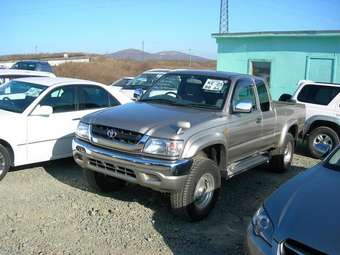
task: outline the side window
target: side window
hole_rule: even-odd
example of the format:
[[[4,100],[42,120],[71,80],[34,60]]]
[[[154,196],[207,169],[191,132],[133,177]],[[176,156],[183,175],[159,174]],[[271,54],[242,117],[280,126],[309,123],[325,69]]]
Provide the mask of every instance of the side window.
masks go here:
[[[334,87],[323,85],[305,85],[301,90],[297,98],[299,100],[297,101],[308,103],[322,105],[327,105],[337,96],[340,91],[340,87]]]
[[[112,97],[107,91],[100,87],[96,86],[78,86],[79,96],[79,109],[82,110],[101,108],[109,107],[111,106],[115,106],[119,104],[117,100]]]
[[[76,93],[76,90],[74,86],[65,86],[56,89],[44,97],[40,103],[40,105],[45,106],[51,106],[53,109],[53,113],[58,113],[74,111],[76,110],[76,101],[75,97]]]
[[[270,102],[268,92],[264,82],[261,80],[256,80],[256,83],[258,94],[259,99],[260,103],[260,107],[262,112],[269,111],[270,109]]]
[[[232,104],[233,108],[237,103],[244,100],[248,100],[252,102],[253,108],[253,109],[257,109],[256,103],[256,99],[253,86],[253,82],[251,80],[247,79],[240,79],[242,80],[238,80],[235,87],[232,99]]]

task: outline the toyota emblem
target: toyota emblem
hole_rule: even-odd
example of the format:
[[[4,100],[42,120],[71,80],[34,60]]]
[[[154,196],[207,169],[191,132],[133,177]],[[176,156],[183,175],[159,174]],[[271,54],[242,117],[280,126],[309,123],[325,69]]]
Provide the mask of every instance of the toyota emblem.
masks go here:
[[[108,129],[106,134],[107,134],[108,137],[112,139],[116,137],[117,136],[117,132],[113,129]]]

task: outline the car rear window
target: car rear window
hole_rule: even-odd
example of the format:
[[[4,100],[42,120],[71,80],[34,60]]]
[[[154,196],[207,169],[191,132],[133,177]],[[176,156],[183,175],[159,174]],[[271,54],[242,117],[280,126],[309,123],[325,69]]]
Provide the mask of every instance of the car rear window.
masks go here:
[[[297,101],[308,103],[322,105],[327,105],[337,96],[340,91],[340,87],[336,87],[324,85],[305,85],[301,90],[297,98],[299,100]]]

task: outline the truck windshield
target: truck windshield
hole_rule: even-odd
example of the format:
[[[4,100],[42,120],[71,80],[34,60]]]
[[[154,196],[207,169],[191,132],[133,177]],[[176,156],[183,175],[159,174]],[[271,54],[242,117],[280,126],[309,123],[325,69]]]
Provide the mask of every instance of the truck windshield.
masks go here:
[[[155,83],[154,86],[143,95],[140,101],[145,102],[151,102],[169,104],[181,106],[194,107],[212,109],[222,109],[224,105],[225,99],[230,87],[230,80],[216,77],[210,77],[203,75],[177,74],[166,74]]]
[[[159,78],[164,74],[156,73],[145,73],[136,77],[128,83],[124,89],[135,89],[140,88],[144,90],[146,90],[150,88],[158,78]]]
[[[18,81],[13,80],[1,86],[0,87],[0,109],[8,111],[20,113],[24,112],[27,107],[47,88],[41,85]]]

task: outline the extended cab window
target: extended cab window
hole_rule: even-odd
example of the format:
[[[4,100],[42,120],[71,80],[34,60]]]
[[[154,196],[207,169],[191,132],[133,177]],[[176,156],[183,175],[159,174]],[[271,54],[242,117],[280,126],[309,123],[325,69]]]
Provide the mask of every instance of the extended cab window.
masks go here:
[[[53,109],[53,113],[58,113],[74,111],[76,110],[76,101],[75,96],[76,94],[76,90],[74,86],[64,86],[66,87],[57,88],[47,95],[45,97],[40,103],[41,106],[51,106]]]
[[[335,87],[324,85],[305,85],[301,90],[297,98],[299,100],[297,101],[308,103],[322,105],[327,105],[337,96],[340,91],[340,87]]]
[[[106,90],[97,86],[78,86],[79,96],[79,109],[82,110],[90,109],[103,108],[113,106],[115,106],[119,104],[117,100],[112,97]]]
[[[258,95],[260,103],[260,107],[262,112],[269,111],[270,109],[270,102],[268,92],[265,84],[264,81],[260,80],[256,80],[256,84],[258,93]]]
[[[232,100],[232,104],[233,108],[237,105],[238,102],[242,101],[246,101],[248,100],[252,102],[253,108],[253,109],[257,109],[256,104],[256,99],[253,86],[253,82],[249,79],[240,79],[242,80],[238,80],[235,87]]]

